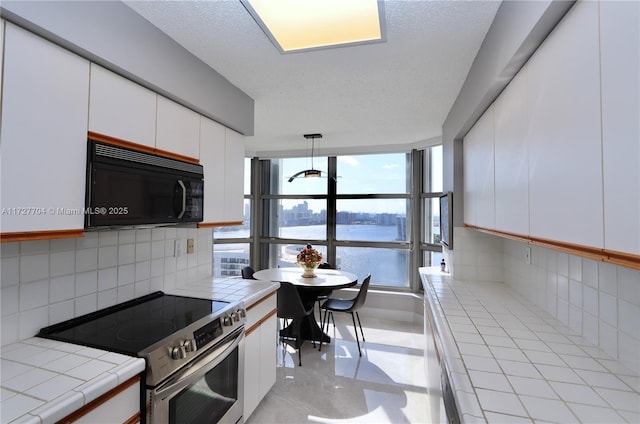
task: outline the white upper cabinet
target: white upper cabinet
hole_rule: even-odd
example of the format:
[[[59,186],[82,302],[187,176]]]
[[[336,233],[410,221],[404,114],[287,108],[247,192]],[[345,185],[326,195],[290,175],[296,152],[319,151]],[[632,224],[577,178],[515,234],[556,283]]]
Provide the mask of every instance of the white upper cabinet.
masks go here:
[[[600,8],[602,95],[602,111],[604,206],[605,249],[640,254],[640,105],[640,35],[639,30],[640,4],[636,2],[600,2]]]
[[[200,115],[162,96],[158,96],[157,105],[156,138],[156,148],[168,152],[174,153],[194,159],[199,159],[200,155],[199,151],[200,139]]]
[[[225,190],[224,213],[226,222],[242,222],[244,219],[244,158],[245,151],[244,142],[244,136],[228,128],[225,128],[226,133],[225,156]]]
[[[150,147],[155,149],[156,117],[156,108],[157,94],[139,85],[97,65],[91,64],[91,78],[89,112],[89,131],[94,132]]]
[[[494,111],[492,105],[482,116],[464,138],[463,144],[464,160],[464,183],[465,187],[464,202],[464,218],[466,224],[487,228],[495,229],[494,182]]]
[[[243,208],[244,202],[244,137],[237,133],[209,119],[201,117],[200,162],[204,168],[205,179],[204,212],[203,224],[218,223],[235,223],[242,222],[244,218]]]
[[[83,209],[85,201],[88,105],[90,64],[85,60],[10,23],[6,23],[2,99],[1,154],[2,208],[8,208],[1,218],[1,232],[75,230],[84,228],[84,217],[82,213],[66,214],[63,210]]]
[[[219,223],[224,222],[225,174],[225,127],[205,117],[201,117],[200,138],[200,163],[204,169],[204,216],[203,223]]]
[[[510,83],[494,104],[495,140],[495,217],[497,230],[522,235],[529,235],[528,164],[527,127],[528,114],[527,109],[527,73],[525,67]]]
[[[603,247],[603,202],[600,97],[598,2],[577,2],[534,55],[528,63],[529,137],[529,178],[530,236],[556,240],[592,247]]]

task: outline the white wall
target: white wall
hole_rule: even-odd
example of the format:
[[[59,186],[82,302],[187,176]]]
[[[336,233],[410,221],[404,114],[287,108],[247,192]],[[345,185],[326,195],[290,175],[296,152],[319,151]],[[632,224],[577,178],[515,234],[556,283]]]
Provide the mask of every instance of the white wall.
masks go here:
[[[481,233],[477,231],[463,227],[455,227],[453,233],[455,250],[451,251],[443,248],[443,250],[448,272],[452,274],[457,280],[476,281],[484,281],[503,282],[503,259],[502,240],[494,236]]]
[[[640,289],[640,271],[546,249],[514,241],[504,240],[504,248],[505,282],[587,340],[600,348],[636,372],[640,372]],[[526,247],[531,247],[531,265],[524,260]]]
[[[503,282],[546,311],[576,333],[636,372],[640,372],[640,285],[640,271],[531,245],[527,243],[505,239],[462,227],[455,227],[454,232],[455,251],[446,251],[445,255],[450,267],[450,271],[456,279],[472,281],[494,281]],[[530,248],[530,263],[525,259]]]
[[[211,277],[212,263],[212,229],[187,229],[171,227],[161,228],[118,230],[87,232],[83,238],[46,240],[6,243],[1,243],[1,340],[3,345],[36,335],[40,328],[126,301],[159,290],[168,290],[187,283]],[[182,256],[174,257],[174,240],[180,240],[184,243],[185,249]],[[195,250],[194,254],[186,254],[186,238],[195,238]]]

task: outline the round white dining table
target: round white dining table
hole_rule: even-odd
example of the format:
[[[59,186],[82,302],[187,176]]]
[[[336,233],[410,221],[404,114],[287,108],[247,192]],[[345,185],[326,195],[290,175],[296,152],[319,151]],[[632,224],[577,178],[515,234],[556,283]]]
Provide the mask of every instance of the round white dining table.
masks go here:
[[[253,275],[254,278],[265,281],[288,282],[297,286],[312,288],[337,289],[351,286],[357,284],[357,276],[352,273],[340,270],[326,269],[318,269],[315,271],[316,277],[310,278],[302,277],[302,270],[297,267],[286,267],[284,268],[272,268],[256,271]]]
[[[296,286],[300,295],[301,299],[307,310],[315,304],[319,295],[327,295],[333,290],[352,286],[357,284],[357,276],[352,273],[340,270],[326,269],[318,269],[315,271],[316,277],[308,278],[302,276],[302,269],[295,267],[289,267],[287,268],[273,268],[256,271],[253,275],[254,278],[264,281],[284,282],[288,282]],[[330,338],[318,325],[313,313],[302,318],[298,318],[302,321],[297,327],[302,330],[300,336],[303,340],[326,343],[330,343]],[[292,329],[297,326],[292,324],[287,327],[280,330],[280,335],[284,337],[292,337]]]

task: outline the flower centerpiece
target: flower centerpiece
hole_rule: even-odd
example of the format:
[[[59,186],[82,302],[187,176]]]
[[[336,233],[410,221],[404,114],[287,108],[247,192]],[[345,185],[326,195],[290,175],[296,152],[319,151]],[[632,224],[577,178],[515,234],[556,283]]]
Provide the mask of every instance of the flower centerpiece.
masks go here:
[[[299,266],[303,269],[302,277],[309,278],[316,277],[315,271],[318,267],[322,261],[322,255],[319,251],[315,249],[309,244],[307,244],[306,248],[304,248],[298,253],[297,258],[297,262]]]

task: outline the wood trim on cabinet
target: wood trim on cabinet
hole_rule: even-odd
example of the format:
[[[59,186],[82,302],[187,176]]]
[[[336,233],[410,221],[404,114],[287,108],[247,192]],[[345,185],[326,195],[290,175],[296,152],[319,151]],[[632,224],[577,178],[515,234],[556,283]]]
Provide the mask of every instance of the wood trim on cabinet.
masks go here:
[[[506,232],[465,224],[465,228],[474,229],[483,233],[494,235],[504,238],[515,240],[550,249],[599,261],[607,262],[626,267],[640,270],[640,255],[604,249],[547,239]]]
[[[618,265],[622,266],[636,269],[640,270],[640,255],[636,255],[628,253],[609,250],[604,250],[608,257],[606,261]]]
[[[136,375],[110,391],[85,405],[78,410],[70,414],[56,423],[61,424],[72,423],[111,399],[122,392],[135,384],[140,382],[141,380],[140,376]],[[135,417],[131,417],[126,421],[129,422]]]
[[[125,421],[123,424],[136,424],[141,422],[141,414],[139,411],[138,413],[134,415]]]
[[[216,227],[233,226],[239,226],[244,224],[244,222],[242,221],[231,221],[229,222],[210,222],[204,223],[202,222],[197,224],[198,229],[199,228],[212,228]]]
[[[266,321],[276,314],[277,314],[277,309],[273,309],[273,310],[268,313],[268,314],[261,318],[251,327],[245,331],[245,336],[249,335],[257,329]]]
[[[198,159],[163,150],[129,141],[102,134],[89,131],[88,134],[88,138],[93,140],[102,142],[116,146],[130,149],[145,153],[153,154],[171,159],[175,159],[196,164],[200,164]]]
[[[84,236],[84,229],[74,229],[72,230],[62,230],[40,231],[16,232],[10,232],[0,233],[0,243],[37,240],[71,238],[79,238]]]
[[[248,307],[246,308],[248,312],[256,307],[261,303],[269,299],[277,294],[277,290],[273,292],[266,295],[262,298],[252,304]]]

